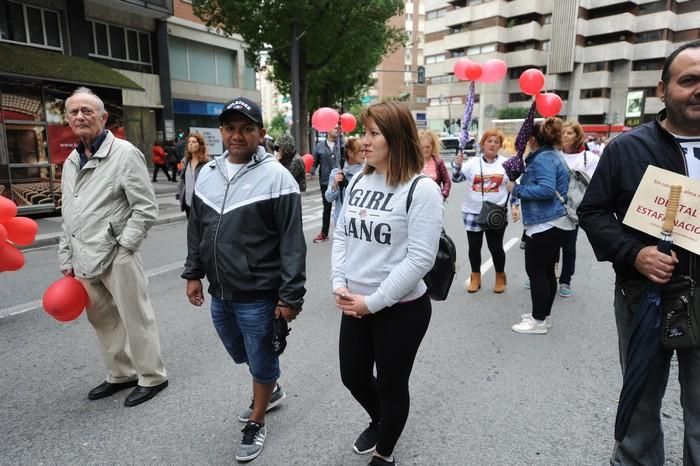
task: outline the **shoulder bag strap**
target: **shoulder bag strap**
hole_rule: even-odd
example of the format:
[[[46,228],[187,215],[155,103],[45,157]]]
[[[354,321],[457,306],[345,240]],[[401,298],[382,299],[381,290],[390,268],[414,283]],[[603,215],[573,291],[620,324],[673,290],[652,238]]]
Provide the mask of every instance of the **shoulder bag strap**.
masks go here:
[[[416,177],[412,183],[407,196],[406,207],[406,213],[408,213],[412,201],[413,193],[414,192],[417,182],[422,178],[426,178],[428,177],[424,175],[420,175]]]

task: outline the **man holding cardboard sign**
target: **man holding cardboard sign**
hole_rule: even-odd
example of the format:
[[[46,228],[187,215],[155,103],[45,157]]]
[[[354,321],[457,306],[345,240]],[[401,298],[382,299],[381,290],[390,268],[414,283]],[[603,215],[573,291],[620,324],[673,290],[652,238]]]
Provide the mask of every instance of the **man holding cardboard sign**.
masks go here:
[[[686,181],[681,201],[685,207],[680,213],[686,216],[685,224],[692,223],[694,213],[700,216],[700,193],[688,187],[695,185],[700,177],[700,40],[682,45],[667,58],[657,88],[657,96],[666,105],[656,119],[614,139],[605,149],[593,178],[578,211],[581,226],[588,236],[598,260],[612,262],[616,275],[614,303],[621,361],[625,361],[635,303],[645,282],[665,284],[676,274],[692,275],[696,271],[697,249],[695,253],[676,247],[671,256],[660,253],[656,248],[658,228],[641,228],[640,223],[661,223],[661,219],[655,218],[654,211],[665,212],[661,205],[654,209],[654,195],[650,201],[633,201],[636,192],[653,190],[655,181],[659,183],[659,192],[668,192],[664,175],[647,177],[642,185],[642,179],[649,166],[661,168]],[[665,459],[660,411],[669,373],[672,351],[664,350],[659,353],[643,394],[625,437],[616,445],[610,463],[616,465],[641,464],[663,464]],[[677,350],[685,427],[684,448],[684,464],[700,465],[700,347]]]

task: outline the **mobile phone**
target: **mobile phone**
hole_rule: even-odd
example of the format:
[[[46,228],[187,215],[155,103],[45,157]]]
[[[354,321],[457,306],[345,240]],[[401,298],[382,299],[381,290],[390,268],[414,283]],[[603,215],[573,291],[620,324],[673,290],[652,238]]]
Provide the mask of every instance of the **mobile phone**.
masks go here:
[[[343,293],[339,293],[334,291],[332,293],[336,296],[343,300],[351,301],[353,299]]]

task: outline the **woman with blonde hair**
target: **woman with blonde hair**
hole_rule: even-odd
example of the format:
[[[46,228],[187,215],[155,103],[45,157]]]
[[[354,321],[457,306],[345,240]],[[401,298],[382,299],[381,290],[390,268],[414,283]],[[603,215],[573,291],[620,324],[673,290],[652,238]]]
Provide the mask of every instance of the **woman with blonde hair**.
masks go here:
[[[184,163],[176,197],[180,200],[181,210],[185,212],[188,219],[189,217],[194,191],[196,179],[201,168],[210,160],[208,154],[207,147],[203,135],[199,133],[191,133],[187,138],[187,144],[185,152]]]
[[[477,222],[480,212],[485,201],[505,206],[509,197],[507,191],[508,177],[503,166],[506,157],[499,155],[505,136],[498,128],[485,130],[480,141],[481,154],[464,163],[462,154],[456,157],[452,164],[453,170],[452,177],[454,182],[467,181],[469,185],[462,206],[463,220],[467,235],[468,251],[471,273],[466,287],[469,293],[476,293],[481,287],[481,253],[484,234],[493,261],[495,272],[495,281],[493,292],[502,294],[506,288],[505,260],[506,256],[503,245],[506,224],[500,229],[486,229]],[[511,209],[513,221],[518,221],[520,213],[517,205],[512,205]]]
[[[429,180],[418,179],[424,164],[415,122],[409,108],[399,103],[391,101],[372,105],[365,110],[361,118],[364,128],[362,143],[365,156],[365,166],[362,172],[356,174],[347,189],[344,204],[337,221],[332,248],[332,287],[337,306],[342,312],[339,345],[341,381],[370,417],[370,424],[352,445],[357,454],[375,453],[369,465],[394,465],[393,450],[402,432],[409,413],[409,380],[415,358],[430,321],[431,305],[423,278],[435,262],[443,220],[443,202],[438,186]],[[408,195],[413,186],[412,198],[409,206]]]
[[[424,165],[422,173],[428,176],[436,182],[440,188],[444,200],[446,200],[450,193],[452,182],[444,160],[440,156],[441,143],[439,137],[435,132],[428,130],[421,130],[419,134],[422,154],[424,158]]]

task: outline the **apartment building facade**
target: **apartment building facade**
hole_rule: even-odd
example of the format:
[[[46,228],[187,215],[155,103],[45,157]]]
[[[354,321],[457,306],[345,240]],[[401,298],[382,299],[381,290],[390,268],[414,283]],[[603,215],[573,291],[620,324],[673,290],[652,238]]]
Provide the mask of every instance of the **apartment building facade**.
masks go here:
[[[700,0],[680,0],[459,0],[451,1],[425,0],[425,63],[428,86],[428,123],[431,128],[444,131],[450,122],[459,119],[464,109],[468,83],[456,81],[452,72],[454,61],[463,56],[480,63],[492,58],[503,59],[509,68],[506,79],[494,84],[477,83],[477,103],[474,110],[475,132],[488,128],[500,109],[508,107],[529,107],[533,99],[519,91],[518,78],[525,69],[536,66],[546,74],[546,91],[557,93],[564,101],[561,115],[588,125],[634,126],[649,120],[663,107],[656,95],[656,89],[665,57],[681,44],[700,38]]]

